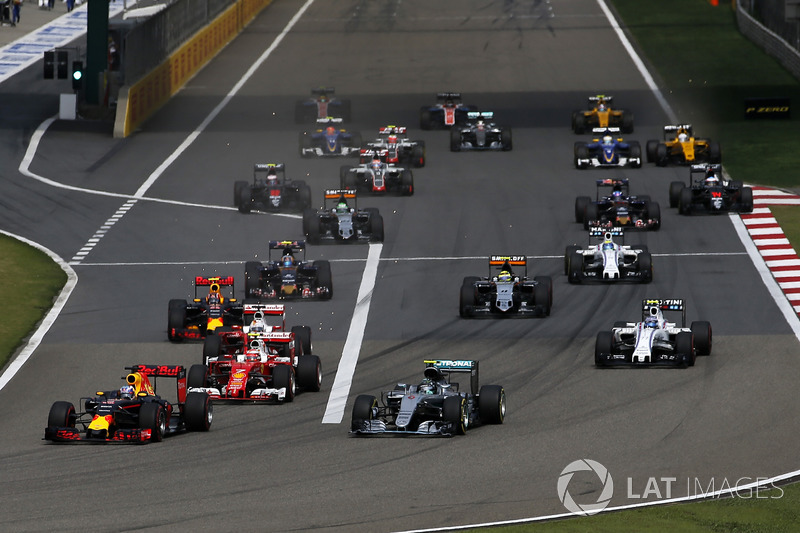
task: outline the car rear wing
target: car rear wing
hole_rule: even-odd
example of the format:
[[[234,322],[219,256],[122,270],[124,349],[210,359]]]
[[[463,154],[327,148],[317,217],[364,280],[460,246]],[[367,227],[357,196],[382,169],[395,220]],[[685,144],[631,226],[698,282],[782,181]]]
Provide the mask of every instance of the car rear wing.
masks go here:
[[[343,195],[346,199],[356,199],[356,191],[351,189],[325,189],[325,199],[337,199]]]
[[[337,117],[327,116],[323,118],[317,118],[316,121],[317,124],[324,124],[341,123],[343,122],[343,118]]]
[[[680,312],[682,316],[682,327],[685,327],[686,323],[686,308],[684,299],[645,299],[642,303],[643,320],[651,314],[651,309],[656,308],[664,312]]]
[[[333,95],[335,92],[335,88],[331,87],[320,87],[311,90],[311,94],[317,96],[324,96]]]
[[[479,119],[492,120],[493,118],[494,112],[490,111],[468,111],[467,116],[468,120],[475,120]]]
[[[627,187],[629,186],[629,181],[627,178],[617,179],[612,179],[608,178],[606,179],[602,179],[596,180],[596,184],[598,188],[601,187],[612,187],[616,186]]]
[[[493,267],[499,267],[500,270],[516,266],[520,266],[524,268],[524,276],[527,277],[527,258],[523,255],[491,255],[489,258],[489,266],[490,276],[491,276]]]
[[[479,362],[475,360],[425,360],[424,363],[426,366],[426,377],[428,369],[432,368],[441,373],[448,373],[447,381],[450,382],[449,374],[454,373],[470,373],[470,384],[472,394],[477,394],[479,389]]]
[[[619,135],[622,130],[618,127],[596,127],[592,129],[592,134],[614,134]]]
[[[623,228],[619,227],[606,228],[598,226],[594,226],[590,228],[589,235],[591,237],[599,237],[606,238],[606,233],[610,237],[623,237],[624,233]]]
[[[268,246],[268,250],[282,250],[291,249],[292,252],[299,251],[304,251],[306,248],[306,244],[305,240],[301,240],[287,241],[289,240],[279,241],[275,240],[273,241],[269,241]]]
[[[602,101],[610,105],[613,101],[614,97],[613,95],[607,95],[600,94],[588,97],[588,101],[593,104]]]
[[[407,127],[403,126],[388,125],[379,129],[379,136],[398,135],[407,135]]]
[[[285,163],[255,163],[254,166],[254,172],[260,171],[265,172],[271,169],[285,171]]]
[[[694,181],[702,181],[705,177],[707,171],[712,171],[717,174],[720,180],[722,179],[722,165],[720,164],[700,163],[702,164],[693,164],[690,166],[689,179],[689,184],[691,187]],[[696,178],[694,177],[699,174],[703,174],[702,178]]]
[[[129,385],[134,385],[136,394],[143,393],[150,395],[155,395],[157,382],[156,378],[160,377],[177,378],[177,390],[178,402],[181,404],[185,403],[186,397],[186,368],[181,365],[157,365],[140,364],[124,368],[130,371],[128,375],[123,377]],[[154,378],[151,386],[150,378]]]
[[[257,312],[263,313],[264,315],[281,316],[285,315],[285,304],[271,304],[249,303],[244,305],[243,310],[244,314],[253,314]]]
[[[462,96],[460,92],[441,92],[436,95],[437,100],[445,100],[449,99],[454,100],[460,100]]]
[[[217,276],[209,277],[197,276],[195,279],[195,286],[210,286],[214,284],[217,284],[221,286],[234,286],[234,276],[221,277]]]
[[[663,130],[665,139],[668,138],[669,134],[676,133],[682,130],[685,131],[691,138],[693,135],[693,129],[691,124],[678,124],[674,125],[667,125],[663,127]]]

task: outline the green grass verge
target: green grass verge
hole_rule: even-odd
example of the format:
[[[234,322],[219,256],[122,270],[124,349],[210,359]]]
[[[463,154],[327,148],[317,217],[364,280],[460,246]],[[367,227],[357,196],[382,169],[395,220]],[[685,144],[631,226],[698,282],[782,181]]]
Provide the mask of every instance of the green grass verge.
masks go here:
[[[4,318],[0,323],[0,368],[4,367],[10,357],[52,306],[54,299],[66,282],[68,276],[47,255],[36,249],[15,239],[0,234],[0,274],[5,281],[8,301],[19,303],[6,311]]]

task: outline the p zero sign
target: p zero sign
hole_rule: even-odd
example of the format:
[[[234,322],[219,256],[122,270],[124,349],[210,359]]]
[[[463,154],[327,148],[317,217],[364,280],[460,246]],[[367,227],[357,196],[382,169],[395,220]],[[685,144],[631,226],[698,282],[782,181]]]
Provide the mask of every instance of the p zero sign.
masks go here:
[[[790,99],[785,97],[774,97],[768,98],[755,97],[745,99],[745,119],[786,119],[790,118]]]

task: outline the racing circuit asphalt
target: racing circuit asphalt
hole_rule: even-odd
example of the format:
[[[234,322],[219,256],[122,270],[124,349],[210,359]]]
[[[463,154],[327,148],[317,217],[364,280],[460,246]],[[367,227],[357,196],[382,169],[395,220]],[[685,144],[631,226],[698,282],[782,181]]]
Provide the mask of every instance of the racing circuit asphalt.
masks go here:
[[[626,478],[640,495],[649,477],[675,477],[672,497],[686,495],[685,481],[767,477],[796,470],[798,342],[764,286],[727,217],[680,217],[667,204],[668,182],[686,177],[686,168],[580,171],[573,168],[570,113],[596,92],[614,93],[618,105],[635,111],[635,140],[657,138],[667,119],[593,0],[509,2],[343,1],[313,2],[284,40],[218,116],[154,183],[145,196],[230,208],[234,180],[251,178],[253,162],[286,162],[289,176],[309,181],[317,204],[323,188],[337,185],[340,160],[300,160],[292,104],[316,85],[329,85],[352,100],[355,126],[366,139],[386,123],[404,124],[427,143],[428,166],[415,171],[414,197],[362,198],[358,205],[379,207],[387,225],[365,335],[342,423],[322,424],[364,270],[368,246],[309,246],[308,258],[332,260],[335,291],[332,301],[289,303],[289,323],[311,325],[325,375],[322,392],[303,394],[287,405],[216,405],[210,433],[181,435],[149,446],[56,446],[41,441],[50,404],[118,386],[124,366],[137,363],[193,364],[200,361],[200,344],[172,345],[166,339],[167,300],[191,295],[191,279],[198,274],[232,274],[241,283],[244,260],[265,257],[268,239],[302,238],[299,218],[138,201],[74,268],[80,280],[67,305],[31,359],[0,393],[0,528],[4,531],[136,530],[391,531],[516,519],[565,513],[555,488],[560,472],[570,462],[587,457],[606,465],[616,484],[612,506],[640,503],[626,496]],[[87,123],[53,123],[44,136],[30,171],[68,185],[132,195],[217,104],[304,4],[297,0],[277,0],[140,131],[123,141]],[[30,179],[16,171],[34,127],[56,112],[57,98],[28,71],[2,86],[0,227],[41,243],[69,261],[126,200],[59,189]],[[482,384],[503,384],[509,399],[505,425],[480,427],[454,439],[354,439],[347,436],[353,398],[421,378],[424,358],[478,358]],[[565,245],[586,242],[585,231],[572,221],[575,196],[594,195],[596,178],[630,176],[632,193],[649,194],[662,205],[662,231],[628,235],[627,242],[645,242],[654,254],[655,281],[647,286],[570,286],[562,272]],[[644,297],[688,299],[688,320],[710,320],[714,331],[713,354],[686,370],[598,370],[592,365],[595,334],[618,320],[636,320]],[[458,290],[464,275],[485,275],[489,253],[528,254],[531,274],[554,277],[554,309],[550,318],[526,320],[461,320],[457,314]],[[507,153],[449,153],[447,132],[418,130],[418,109],[449,89],[514,127],[514,150]],[[575,498],[594,503],[601,490],[599,480],[576,475],[569,488]]]

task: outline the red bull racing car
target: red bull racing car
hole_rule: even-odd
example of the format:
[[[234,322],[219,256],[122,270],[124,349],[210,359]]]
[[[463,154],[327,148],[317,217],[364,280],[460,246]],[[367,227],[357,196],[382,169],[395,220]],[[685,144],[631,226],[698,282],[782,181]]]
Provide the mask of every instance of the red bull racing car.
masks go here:
[[[243,309],[242,304],[236,299],[232,297],[234,293],[234,280],[233,276],[223,277],[216,276],[212,277],[197,276],[194,281],[195,297],[190,303],[183,299],[170,299],[168,306],[168,339],[173,342],[179,342],[185,339],[201,340],[218,329],[236,324],[241,324]],[[202,298],[197,295],[199,287],[208,287],[209,293]],[[228,289],[225,296],[222,292],[222,288]]]

